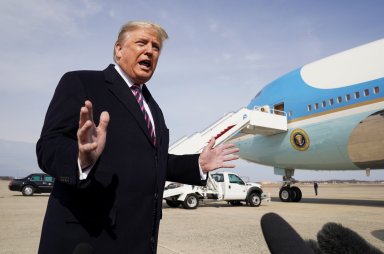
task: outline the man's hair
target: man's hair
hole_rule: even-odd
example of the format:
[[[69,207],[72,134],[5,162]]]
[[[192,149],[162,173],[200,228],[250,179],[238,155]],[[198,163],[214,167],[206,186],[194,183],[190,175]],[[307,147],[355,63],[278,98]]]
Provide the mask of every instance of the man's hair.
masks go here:
[[[117,40],[114,46],[116,45],[116,43],[123,43],[130,31],[131,32],[139,29],[146,28],[151,28],[155,30],[156,31],[161,44],[160,47],[162,47],[163,41],[167,39],[168,35],[165,30],[159,25],[155,23],[148,21],[130,21],[123,25],[118,35],[118,36]],[[116,55],[115,48],[116,47],[114,47],[113,58],[116,63]]]

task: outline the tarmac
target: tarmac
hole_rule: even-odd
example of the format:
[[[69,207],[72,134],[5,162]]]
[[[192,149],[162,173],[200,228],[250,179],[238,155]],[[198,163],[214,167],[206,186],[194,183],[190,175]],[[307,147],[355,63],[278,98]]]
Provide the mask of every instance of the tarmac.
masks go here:
[[[298,185],[303,193],[303,200],[298,203],[284,203],[279,201],[278,197],[279,185],[263,185],[263,190],[271,195],[271,202],[263,201],[260,207],[232,206],[223,201],[203,201],[196,210],[186,210],[182,208],[170,208],[164,202],[163,209],[163,218],[160,225],[160,229],[158,249],[158,254],[192,253],[196,254],[203,253],[239,253],[243,254],[252,253],[270,253],[263,236],[260,225],[260,220],[263,215],[270,212],[277,213],[287,221],[299,234],[304,239],[316,239],[316,235],[326,222],[336,222],[355,231],[367,241],[384,252],[384,183],[382,184],[319,184],[319,195],[315,197],[312,185]],[[12,192],[8,190],[8,181],[0,181],[0,254],[37,253],[42,223],[49,195],[45,194],[37,194],[32,197],[24,197],[20,192]]]

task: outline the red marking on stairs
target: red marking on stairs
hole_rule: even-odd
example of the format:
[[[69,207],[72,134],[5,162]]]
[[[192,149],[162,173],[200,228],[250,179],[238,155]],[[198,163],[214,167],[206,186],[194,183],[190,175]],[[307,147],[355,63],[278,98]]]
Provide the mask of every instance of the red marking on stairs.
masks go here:
[[[236,125],[232,125],[227,127],[213,138],[215,138],[215,140],[216,140],[228,131]]]

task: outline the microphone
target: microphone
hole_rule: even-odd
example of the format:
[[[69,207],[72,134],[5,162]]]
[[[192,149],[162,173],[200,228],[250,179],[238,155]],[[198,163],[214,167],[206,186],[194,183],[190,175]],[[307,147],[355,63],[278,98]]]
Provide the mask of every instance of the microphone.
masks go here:
[[[284,254],[288,253],[303,254],[315,254],[312,250],[305,242],[295,230],[282,218],[278,215],[274,213],[268,213],[263,215],[261,219],[261,226],[263,234],[271,254]]]
[[[88,243],[79,243],[75,248],[73,252],[73,254],[93,254],[94,252],[94,248]]]
[[[323,253],[332,254],[341,253],[358,254],[362,253],[379,254],[383,253],[375,247],[370,244],[358,234],[352,230],[348,228],[344,227],[340,224],[331,222],[325,224],[322,229],[318,232],[317,237],[319,247]]]

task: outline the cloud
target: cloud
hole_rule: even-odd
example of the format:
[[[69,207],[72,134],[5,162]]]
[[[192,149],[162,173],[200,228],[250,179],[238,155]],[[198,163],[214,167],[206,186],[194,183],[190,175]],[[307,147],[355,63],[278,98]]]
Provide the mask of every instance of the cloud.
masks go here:
[[[257,62],[261,60],[262,58],[261,54],[258,53],[258,52],[255,52],[248,54],[244,56],[244,59],[248,61],[255,62]]]
[[[210,23],[208,27],[210,28],[208,29],[214,32],[218,30],[217,29],[219,28],[219,26],[216,22],[211,22],[213,23]]]
[[[74,36],[80,36],[81,34],[78,28],[78,19],[85,18],[99,13],[102,9],[102,5],[94,1],[87,0],[83,0],[79,2],[63,1],[55,1],[41,0],[33,1],[11,0],[5,0],[1,2],[0,15],[0,28],[2,31],[2,37],[13,39],[26,39],[30,40],[43,39],[49,34],[56,34],[61,37]],[[60,34],[56,32],[60,30]]]
[[[82,28],[83,20],[98,14],[102,10],[101,5],[94,1],[84,0],[74,3],[70,1],[56,1],[40,0],[34,1],[6,0],[1,2],[0,7],[0,24],[2,47],[0,47],[0,55],[2,60],[0,63],[0,75],[2,78],[0,91],[15,91],[17,92],[42,88],[47,84],[52,84],[53,80],[57,81],[57,70],[65,63],[73,63],[75,59],[79,59],[82,52],[76,48],[83,45],[90,32],[86,29]]]
[[[102,5],[96,1],[92,0],[81,0],[80,2],[82,3],[83,7],[76,10],[75,13],[80,17],[85,17],[94,15],[99,13],[102,9]]]

